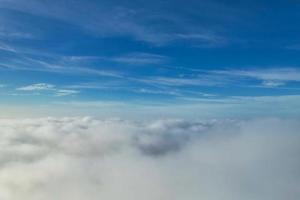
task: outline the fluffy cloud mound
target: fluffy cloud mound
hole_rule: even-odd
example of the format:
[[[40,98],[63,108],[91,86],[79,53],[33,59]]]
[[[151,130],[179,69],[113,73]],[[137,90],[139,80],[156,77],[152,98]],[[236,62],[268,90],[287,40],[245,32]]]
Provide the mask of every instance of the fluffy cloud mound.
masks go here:
[[[0,200],[97,200],[101,199],[112,200],[196,200],[200,199],[207,200],[280,200],[284,199],[295,200],[300,197],[300,144],[300,122],[296,120],[262,120],[240,121],[201,121],[163,120],[151,122],[137,122],[117,120],[97,120],[90,118],[44,118],[46,119],[0,120]]]

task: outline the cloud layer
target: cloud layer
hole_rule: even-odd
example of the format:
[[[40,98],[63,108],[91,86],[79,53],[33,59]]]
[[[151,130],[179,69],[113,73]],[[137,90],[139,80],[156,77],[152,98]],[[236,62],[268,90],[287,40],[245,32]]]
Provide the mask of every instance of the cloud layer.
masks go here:
[[[202,121],[162,120],[150,122],[139,122],[116,120],[98,120],[87,118],[53,118],[10,120],[0,119],[0,200],[45,200],[56,199],[91,200],[106,199],[110,200],[127,199],[151,200],[162,199],[170,200],[195,199],[215,200],[219,199],[230,200],[250,199],[265,200],[297,199],[300,195],[300,176],[299,172],[300,162],[299,156],[300,150],[299,142],[300,136],[298,132],[300,125],[298,120],[262,120],[240,121]]]

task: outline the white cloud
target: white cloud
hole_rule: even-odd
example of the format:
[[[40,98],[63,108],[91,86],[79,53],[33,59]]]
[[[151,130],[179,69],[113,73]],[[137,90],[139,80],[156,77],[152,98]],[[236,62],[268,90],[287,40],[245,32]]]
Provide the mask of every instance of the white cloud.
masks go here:
[[[272,68],[270,69],[258,69],[240,70],[236,70],[218,71],[214,71],[214,73],[221,74],[228,76],[232,76],[241,77],[251,78],[264,81],[275,81],[279,83],[280,82],[282,83],[290,81],[300,81],[300,70],[296,68]]]
[[[54,85],[45,83],[36,83],[38,84],[34,84],[30,85],[17,88],[17,90],[26,91],[33,91],[48,90],[52,90],[56,87]]]
[[[75,90],[63,89],[58,90],[56,92],[56,96],[65,96],[74,95],[79,93],[79,91]]]
[[[27,91],[25,92],[32,91],[51,91],[49,92],[54,93],[54,95],[58,97],[74,95],[80,93],[80,91],[76,90],[65,89],[61,89],[55,86],[55,85],[44,83],[38,83],[34,84],[17,88],[16,90],[23,91]]]
[[[268,80],[287,81],[300,81],[300,71],[299,69],[289,68],[278,68],[276,69],[258,70],[240,71],[236,71],[235,75],[236,74],[238,75],[251,77],[263,80]]]
[[[199,199],[214,200],[218,199],[231,200],[249,199],[266,200],[280,200],[284,199],[297,200],[300,194],[299,157],[300,147],[298,143],[300,136],[298,132],[300,125],[299,120],[261,120],[239,121],[201,121],[163,120],[151,122],[139,122],[116,120],[96,120],[87,117],[83,118],[54,118],[11,120],[0,119],[0,198],[4,200],[61,200],[65,199],[86,200],[107,199],[111,200],[128,199],[150,200],[157,199],[176,200],[187,199],[194,200]]]
[[[279,81],[263,81],[262,85],[266,87],[275,87],[284,86],[286,83]]]
[[[208,73],[217,75],[222,77],[222,75],[224,79],[228,79],[232,80],[232,82],[236,81],[238,83],[242,83],[245,81],[260,81],[260,84],[258,85],[255,83],[251,83],[253,84],[246,83],[247,88],[248,87],[261,87],[274,88],[281,87],[279,88],[287,89],[280,86],[285,86],[293,82],[300,82],[300,70],[296,68],[288,67],[280,67],[282,68],[251,69],[244,69],[238,70],[234,69],[222,70],[217,70],[207,71],[203,73]],[[294,88],[289,88],[289,89],[293,89]]]

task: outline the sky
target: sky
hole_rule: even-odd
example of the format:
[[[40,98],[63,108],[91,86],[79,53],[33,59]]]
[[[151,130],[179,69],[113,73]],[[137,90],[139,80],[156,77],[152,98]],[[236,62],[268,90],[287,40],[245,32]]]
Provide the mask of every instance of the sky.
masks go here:
[[[0,200],[7,200],[221,200],[299,200],[300,192],[300,64],[300,0],[269,1],[261,0],[186,0],[154,0],[148,1],[132,0],[0,0]]]
[[[192,0],[188,1],[170,0],[161,1],[89,0],[0,0],[0,99],[1,117],[36,116],[66,116],[91,115],[99,117],[123,117],[144,118],[151,117],[216,118],[228,117],[233,118],[270,117],[299,117],[300,113],[300,38],[300,3],[295,0],[276,1]]]

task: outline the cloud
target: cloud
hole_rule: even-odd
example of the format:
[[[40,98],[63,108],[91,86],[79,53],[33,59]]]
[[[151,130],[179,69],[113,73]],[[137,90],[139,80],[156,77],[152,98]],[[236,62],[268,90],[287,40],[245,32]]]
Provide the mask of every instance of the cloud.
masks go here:
[[[54,85],[45,83],[36,83],[38,84],[34,84],[30,85],[17,88],[17,90],[26,91],[35,91],[48,90],[52,90],[56,87]]]
[[[146,200],[161,199],[172,200],[189,199],[193,200],[200,199],[213,200],[217,199],[232,200],[249,199],[266,200],[280,200],[286,198],[295,200],[299,197],[300,178],[299,173],[300,161],[299,156],[300,148],[298,142],[300,138],[298,131],[300,127],[299,120],[281,120],[277,119],[263,120],[233,121],[229,120],[221,121],[196,121],[176,120],[138,121],[108,120],[98,120],[87,117],[81,118],[55,118],[21,119],[16,120],[6,119],[0,119],[0,150],[0,198],[4,200],[40,200],[61,199],[87,200],[106,199],[115,200],[119,199],[130,200],[135,199]]]
[[[157,64],[161,64],[165,62],[168,58],[165,56],[155,54],[143,53],[132,53],[130,54],[118,57],[112,58],[112,62],[113,61],[126,64],[135,65],[142,65]]]
[[[223,44],[223,37],[221,41],[217,28],[212,25],[208,26],[201,23],[192,22],[190,15],[192,13],[201,19],[211,20],[212,22],[216,21],[216,16],[206,16],[205,12],[199,12],[199,10],[205,11],[210,8],[212,14],[218,10],[220,15],[218,21],[228,21],[227,15],[235,13],[221,3],[204,2],[201,4],[196,4],[197,12],[193,11],[194,7],[190,9],[181,9],[181,12],[172,9],[174,2],[165,2],[166,5],[155,5],[158,3],[146,2],[131,2],[107,1],[100,2],[92,1],[83,2],[76,0],[71,3],[67,0],[57,1],[51,1],[47,0],[43,1],[31,0],[25,3],[20,1],[11,0],[9,1],[1,1],[0,8],[12,10],[22,13],[26,13],[32,16],[39,16],[80,27],[85,32],[102,37],[128,37],[138,41],[141,41],[156,45],[163,45],[176,40],[190,40],[194,43],[207,44]],[[13,24],[20,24],[12,19],[13,23],[6,23],[9,28]],[[220,9],[227,13],[221,15]],[[4,15],[5,20],[10,17]],[[14,33],[14,29],[19,30],[13,27],[12,35]],[[166,10],[165,6],[171,8]],[[36,28],[32,27],[26,29],[34,29]],[[89,10],[88,15],[86,10]],[[198,13],[204,13],[201,15]]]
[[[146,83],[151,84],[166,86],[207,86],[224,85],[228,83],[229,81],[223,77],[213,76],[211,76],[207,74],[203,74],[202,76],[200,75],[196,77],[164,77],[162,76],[150,77],[143,79],[135,79],[138,81]]]
[[[1,27],[0,25],[0,38],[3,39],[31,39],[35,37],[32,34],[24,32],[20,32],[16,30],[12,30],[15,28],[8,28],[7,26]],[[1,23],[2,22],[0,18]],[[12,49],[11,49],[9,50],[14,50]]]
[[[289,45],[285,47],[286,49],[291,50],[300,50],[300,44],[292,44],[294,45]]]
[[[194,46],[203,47],[214,47],[223,46],[228,42],[226,38],[220,36],[215,33],[211,32],[203,32],[205,31],[197,33],[179,34],[175,34],[175,36],[177,39],[186,40],[192,40],[197,44]]]
[[[67,96],[77,94],[80,92],[76,90],[62,89],[60,89],[56,91],[56,96]]]
[[[24,71],[32,71],[43,72],[63,74],[78,75],[83,76],[81,75],[90,76],[99,76],[117,78],[121,78],[124,76],[120,72],[106,69],[98,69],[94,67],[88,67],[82,66],[82,64],[74,66],[74,63],[76,59],[72,58],[67,59],[63,56],[51,55],[42,55],[47,59],[40,59],[32,58],[22,54],[18,51],[14,58],[8,58],[6,62],[0,64],[6,69]],[[32,52],[35,58],[36,57],[42,56],[35,52]],[[77,61],[78,63],[78,58]]]
[[[236,77],[249,78],[258,80],[262,81],[262,85],[265,86],[269,87],[273,87],[285,85],[285,82],[299,82],[300,80],[300,70],[296,68],[271,68],[269,69],[259,69],[239,70],[233,70],[215,71],[212,73],[221,74],[222,74],[226,76]]]
[[[300,71],[299,69],[291,68],[276,68],[274,69],[270,69],[262,70],[264,69],[258,70],[252,70],[238,71],[234,71],[233,74],[243,76],[255,78],[263,80],[286,81],[300,81]]]
[[[276,81],[263,81],[262,84],[263,86],[268,87],[276,87],[283,86],[286,84],[284,82]]]
[[[12,47],[6,44],[0,43],[0,50],[5,51],[12,52],[16,52],[16,50]]]
[[[21,91],[47,91],[54,92],[55,96],[59,97],[66,96],[74,95],[80,93],[78,90],[63,89],[57,88],[57,86],[51,84],[43,83],[38,83],[34,84],[17,88],[16,90]]]

